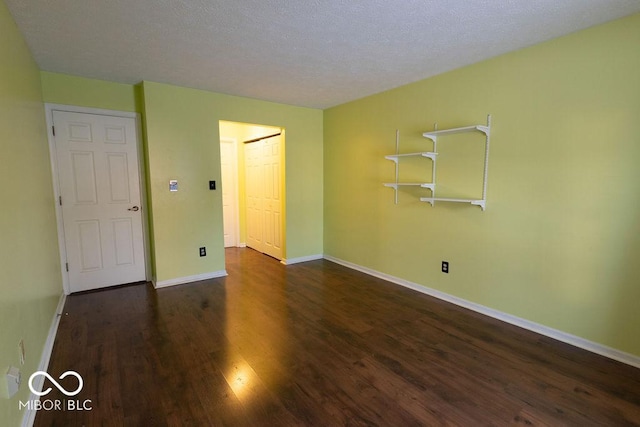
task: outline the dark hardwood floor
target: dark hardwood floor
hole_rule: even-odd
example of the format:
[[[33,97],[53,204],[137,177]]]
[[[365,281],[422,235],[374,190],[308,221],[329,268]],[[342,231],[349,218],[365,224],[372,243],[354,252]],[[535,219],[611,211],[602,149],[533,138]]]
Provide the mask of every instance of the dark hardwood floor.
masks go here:
[[[84,379],[84,389],[76,396],[67,399],[56,388],[43,399],[91,400],[88,411],[38,411],[35,426],[278,426],[301,425],[313,426],[560,425],[640,425],[640,370],[478,314],[323,260],[287,266],[249,249],[227,249],[228,277],[156,290],[149,283],[75,295],[67,299],[48,371],[55,379],[68,370],[76,370]],[[71,377],[60,382],[69,390],[78,387]]]

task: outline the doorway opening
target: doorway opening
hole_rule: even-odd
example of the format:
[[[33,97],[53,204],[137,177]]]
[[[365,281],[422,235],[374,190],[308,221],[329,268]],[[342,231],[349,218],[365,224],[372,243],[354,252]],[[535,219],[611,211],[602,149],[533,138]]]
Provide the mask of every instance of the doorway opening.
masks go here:
[[[285,129],[280,127],[225,121],[219,121],[224,231],[224,247],[248,247],[283,261],[285,253]]]

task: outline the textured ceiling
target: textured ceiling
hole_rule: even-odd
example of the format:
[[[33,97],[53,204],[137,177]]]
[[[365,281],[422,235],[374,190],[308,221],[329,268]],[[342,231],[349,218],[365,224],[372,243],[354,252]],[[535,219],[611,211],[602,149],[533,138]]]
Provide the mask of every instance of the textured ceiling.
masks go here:
[[[640,11],[640,0],[270,0],[5,0],[39,65],[44,70],[131,84],[147,80],[308,107],[325,108],[426,78],[462,66]]]

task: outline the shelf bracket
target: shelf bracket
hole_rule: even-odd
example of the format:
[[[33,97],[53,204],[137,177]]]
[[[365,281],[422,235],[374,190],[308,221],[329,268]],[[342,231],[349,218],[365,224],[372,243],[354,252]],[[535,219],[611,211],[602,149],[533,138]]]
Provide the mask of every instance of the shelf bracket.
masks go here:
[[[394,195],[395,197],[394,202],[397,206],[398,202],[398,193],[399,171],[399,159],[396,157],[395,160],[395,179]],[[399,152],[399,144],[400,134],[399,129],[396,129],[396,156],[400,153]]]
[[[477,201],[472,201],[471,204],[473,205],[480,206],[481,210],[484,211],[485,211],[486,207],[486,201],[484,200],[479,200]]]
[[[433,142],[435,143],[436,141],[436,136],[430,135],[424,135],[425,138],[429,139]]]

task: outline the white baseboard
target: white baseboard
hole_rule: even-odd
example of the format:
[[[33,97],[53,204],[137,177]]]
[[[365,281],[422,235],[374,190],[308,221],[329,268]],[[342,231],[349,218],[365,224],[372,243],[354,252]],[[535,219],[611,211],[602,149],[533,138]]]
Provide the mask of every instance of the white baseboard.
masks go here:
[[[313,255],[301,257],[286,259],[281,260],[281,263],[285,265],[290,265],[295,264],[322,259],[325,257],[321,254],[315,254],[317,255]]]
[[[609,358],[635,367],[640,368],[640,357],[558,330],[472,302],[453,296],[449,294],[365,267],[324,254],[325,259],[358,271],[431,296],[471,310],[479,313],[560,341]]]
[[[56,310],[53,317],[45,343],[37,370],[46,372],[49,364],[60,320],[64,309],[64,305],[66,300],[66,296],[63,291],[60,297]],[[33,425],[37,411],[30,407],[25,409],[21,425],[23,427],[30,427]],[[36,390],[41,391],[44,383],[44,376],[37,376],[33,385]],[[29,400],[39,400],[40,397],[31,392]]]
[[[153,284],[156,289],[173,286],[204,280],[205,280],[227,276],[226,269],[218,271],[196,275],[183,277],[161,281],[156,281],[154,278]]]

